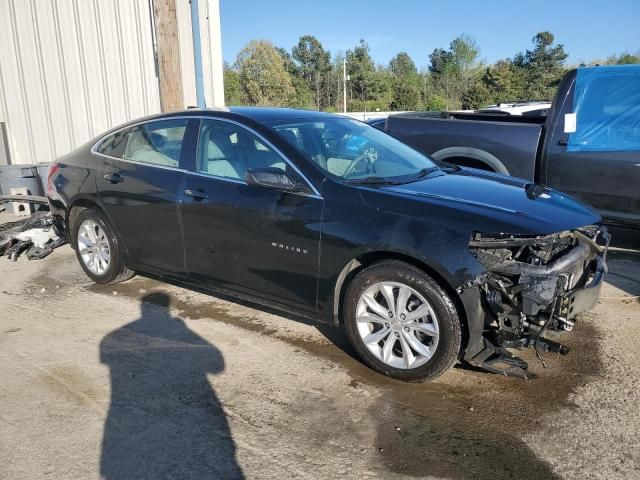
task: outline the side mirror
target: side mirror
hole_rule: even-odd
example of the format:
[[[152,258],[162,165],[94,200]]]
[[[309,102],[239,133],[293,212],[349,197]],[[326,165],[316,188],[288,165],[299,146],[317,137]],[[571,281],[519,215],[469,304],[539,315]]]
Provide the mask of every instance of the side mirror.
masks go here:
[[[304,190],[300,185],[285,172],[277,168],[261,168],[257,169],[251,169],[247,170],[245,177],[247,184],[280,190],[288,192],[296,192]]]

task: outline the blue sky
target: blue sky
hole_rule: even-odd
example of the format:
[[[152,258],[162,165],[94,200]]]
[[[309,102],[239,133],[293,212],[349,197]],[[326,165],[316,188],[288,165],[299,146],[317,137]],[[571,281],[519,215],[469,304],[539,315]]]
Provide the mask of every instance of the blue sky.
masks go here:
[[[289,51],[301,35],[313,34],[334,54],[354,46],[363,38],[369,42],[372,56],[377,63],[387,63],[398,51],[406,51],[419,67],[427,66],[429,53],[435,48],[448,46],[451,40],[462,32],[475,38],[481,49],[481,58],[490,62],[513,55],[530,47],[533,34],[547,29],[556,36],[556,41],[565,45],[570,64],[627,51],[634,53],[640,50],[640,0],[615,0],[605,1],[583,0],[562,1],[535,0],[531,1],[483,0],[434,1],[428,0],[261,0],[220,0],[223,54],[224,60],[233,63],[237,53],[250,39],[267,39]]]

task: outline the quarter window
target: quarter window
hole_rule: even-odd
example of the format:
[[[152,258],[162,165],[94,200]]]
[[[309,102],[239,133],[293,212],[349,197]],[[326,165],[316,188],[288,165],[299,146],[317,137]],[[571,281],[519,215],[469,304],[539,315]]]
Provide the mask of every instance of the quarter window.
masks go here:
[[[145,123],[134,127],[128,132],[126,146],[123,156],[124,159],[136,162],[163,166],[178,167],[184,137],[188,119],[176,119]]]
[[[287,167],[281,156],[274,151],[253,133],[237,125],[227,122],[215,120],[202,120],[199,135],[198,158],[198,172],[205,173],[215,176],[239,180],[244,180],[247,169],[269,168],[276,168],[286,171]]]
[[[97,149],[98,152],[104,155],[120,158],[123,156],[126,146],[127,137],[129,130],[120,131],[108,137],[101,143]]]

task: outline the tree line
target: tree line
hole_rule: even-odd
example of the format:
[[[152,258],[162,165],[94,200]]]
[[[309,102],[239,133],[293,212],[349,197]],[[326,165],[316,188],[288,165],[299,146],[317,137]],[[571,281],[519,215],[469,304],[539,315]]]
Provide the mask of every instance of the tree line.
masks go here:
[[[406,52],[398,52],[387,65],[374,64],[367,41],[363,40],[344,54],[331,55],[315,36],[303,35],[290,51],[276,46],[266,40],[251,40],[237,55],[236,60],[232,65],[225,63],[224,78],[226,104],[233,105],[286,106],[341,112],[343,99],[343,62],[345,58],[348,79],[346,86],[348,111],[477,109],[490,104],[514,101],[539,100],[551,100],[562,77],[569,68],[566,64],[567,54],[563,45],[555,43],[554,34],[544,31],[533,36],[531,48],[489,65],[481,59],[479,47],[474,39],[466,34],[453,39],[447,48],[436,48],[428,56],[429,63],[427,68],[419,70],[414,61]],[[626,53],[592,61],[587,64],[621,64],[640,63],[640,52],[633,54]]]

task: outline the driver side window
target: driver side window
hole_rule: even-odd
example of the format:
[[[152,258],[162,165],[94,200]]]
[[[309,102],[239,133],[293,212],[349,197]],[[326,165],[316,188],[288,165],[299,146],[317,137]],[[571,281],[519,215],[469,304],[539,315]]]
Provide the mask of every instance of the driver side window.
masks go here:
[[[247,170],[262,168],[276,168],[287,172],[286,164],[283,158],[253,133],[238,125],[226,121],[203,119],[200,125],[198,152],[198,162],[197,167],[199,172],[222,178],[244,181]]]

